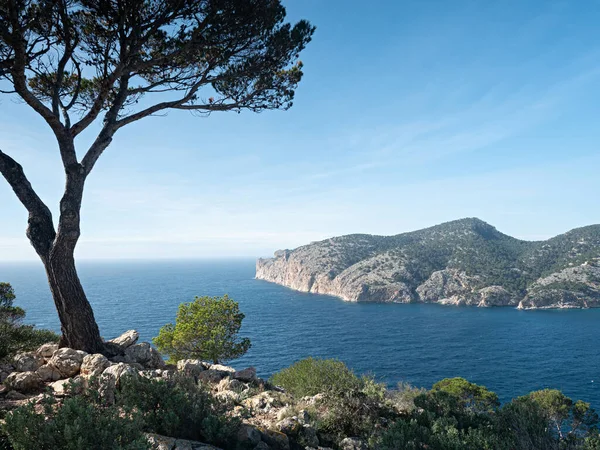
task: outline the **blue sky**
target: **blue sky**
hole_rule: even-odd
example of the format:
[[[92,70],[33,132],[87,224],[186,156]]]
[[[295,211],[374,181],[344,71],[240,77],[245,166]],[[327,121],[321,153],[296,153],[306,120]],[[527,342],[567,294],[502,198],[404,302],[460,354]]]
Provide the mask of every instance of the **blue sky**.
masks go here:
[[[562,1],[390,1],[292,0],[286,2],[290,19],[308,18],[319,28],[304,55],[305,76],[290,112],[220,113],[202,119],[180,111],[146,119],[121,130],[89,178],[84,201],[81,240],[76,256],[87,259],[104,258],[255,257],[336,235],[352,233],[395,234],[467,216],[480,217],[507,234],[526,239],[543,239],[586,224],[600,223],[599,193],[600,141],[600,2],[596,0]],[[63,183],[57,149],[46,126],[23,105],[5,97],[0,104],[0,148],[20,162],[43,199],[56,211]],[[26,213],[4,181],[0,185],[0,260],[36,259],[25,237]]]

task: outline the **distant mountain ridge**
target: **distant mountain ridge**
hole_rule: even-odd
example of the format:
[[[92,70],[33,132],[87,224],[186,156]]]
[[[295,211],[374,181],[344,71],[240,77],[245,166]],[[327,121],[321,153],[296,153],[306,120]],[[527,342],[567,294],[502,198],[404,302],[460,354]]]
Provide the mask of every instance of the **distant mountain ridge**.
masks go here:
[[[378,236],[362,234],[347,235],[312,243],[293,250],[278,250],[273,258],[259,259],[256,264],[256,278],[280,284],[300,291],[333,295],[348,301],[362,301],[407,303],[418,302],[476,306],[516,306],[522,309],[547,308],[583,308],[600,307],[600,224],[575,229],[545,241],[524,241],[505,235],[492,226],[477,218],[466,218],[415,231],[392,236]]]

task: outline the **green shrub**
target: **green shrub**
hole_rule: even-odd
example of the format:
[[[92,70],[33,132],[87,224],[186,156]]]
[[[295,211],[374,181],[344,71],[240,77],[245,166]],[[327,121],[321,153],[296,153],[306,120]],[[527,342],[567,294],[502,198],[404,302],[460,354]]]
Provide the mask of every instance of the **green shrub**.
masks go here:
[[[43,402],[42,411],[36,411],[36,406],[32,403],[21,407],[8,414],[3,429],[14,450],[28,450],[32,449],[45,450],[103,450],[107,449],[122,450],[147,450],[148,444],[142,434],[141,421],[117,408],[101,408],[82,397],[67,398],[62,405],[57,405],[52,398],[46,397]]]
[[[171,323],[162,327],[154,342],[160,352],[170,355],[169,361],[174,363],[181,359],[189,358],[209,360],[217,363],[239,357],[246,353],[251,346],[250,340],[246,338],[239,339],[238,334],[245,315],[240,312],[238,303],[226,296],[220,297],[196,297],[194,302],[181,304],[177,313],[175,326]]]
[[[15,297],[14,291],[11,285],[7,283],[0,283],[0,359],[19,352],[34,350],[44,343],[53,342],[58,342],[60,336],[50,330],[37,329],[33,326],[29,325],[23,325],[22,322],[25,316],[25,311],[18,307],[14,307],[13,304]]]
[[[495,410],[500,405],[498,397],[495,393],[488,390],[483,386],[468,382],[463,378],[457,377],[444,379],[434,384],[431,391],[440,391],[445,392],[455,397],[458,401],[461,407],[473,412],[487,412]]]
[[[297,398],[319,394],[325,394],[317,409],[316,426],[325,444],[335,445],[345,437],[357,437],[368,438],[373,431],[378,427],[381,421],[394,414],[385,401],[385,386],[368,376],[359,377],[342,362],[334,359],[323,359],[307,358],[296,363],[272,376],[270,382],[283,388],[289,393]]]
[[[359,391],[363,386],[363,381],[352,372],[343,362],[333,359],[317,359],[310,357],[309,358],[301,360],[273,375],[270,380],[272,384],[282,387],[288,392],[296,397],[312,396],[322,393],[342,393],[348,391]]]
[[[575,401],[564,395],[561,391],[554,389],[546,389],[530,393],[526,398],[538,405],[542,413],[560,440],[567,442],[585,436],[588,432],[597,430],[600,420],[598,414],[591,408],[589,403],[584,402],[580,400]]]
[[[396,389],[387,392],[387,396],[392,406],[399,412],[404,413],[408,413],[414,410],[415,406],[414,402],[417,397],[426,393],[425,388],[417,388],[407,383],[402,382],[398,384]]]
[[[140,377],[129,377],[122,380],[122,385],[117,395],[117,403],[126,409],[135,411],[139,414],[145,431],[178,438],[202,441],[227,448],[231,448],[240,425],[239,420],[226,415],[226,407],[202,386],[196,386],[192,380],[184,378],[177,378],[171,381],[153,380]]]
[[[499,411],[496,418],[496,424],[495,428],[506,443],[512,446],[509,448],[522,449],[547,449],[549,450],[558,449],[558,442],[554,437],[549,425],[548,421],[541,407],[528,397],[520,397],[504,405]]]
[[[600,433],[596,432],[589,433],[591,434],[585,438],[583,445],[582,450],[600,450]]]
[[[359,389],[352,389],[342,393],[337,393],[333,395],[326,395],[321,403],[322,411],[317,420],[317,428],[319,432],[325,439],[327,445],[333,445],[337,444],[346,437],[359,437],[365,439],[371,438],[373,434],[378,432],[383,423],[395,416],[394,412],[376,398],[371,397]]]

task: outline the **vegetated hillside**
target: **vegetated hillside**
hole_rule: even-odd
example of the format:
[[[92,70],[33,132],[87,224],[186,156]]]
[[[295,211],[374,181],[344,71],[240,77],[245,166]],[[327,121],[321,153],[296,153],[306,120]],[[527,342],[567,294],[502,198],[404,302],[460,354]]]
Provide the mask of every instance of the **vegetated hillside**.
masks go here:
[[[281,250],[275,253],[275,258],[257,260],[256,277],[302,291],[335,295],[349,301],[414,302],[432,302],[444,304],[481,306],[517,306],[521,308],[568,308],[600,306],[600,224],[577,229],[545,241],[529,242],[507,236],[483,221],[475,218],[468,218],[442,224],[418,231],[385,237],[360,234],[332,238],[290,250]]]

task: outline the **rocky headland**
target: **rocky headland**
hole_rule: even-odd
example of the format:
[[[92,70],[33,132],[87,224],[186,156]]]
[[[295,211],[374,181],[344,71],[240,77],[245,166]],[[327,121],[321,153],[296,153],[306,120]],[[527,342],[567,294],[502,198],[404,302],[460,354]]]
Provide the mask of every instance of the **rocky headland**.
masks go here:
[[[497,306],[511,306],[523,309],[556,308],[585,308],[600,307],[600,225],[579,228],[545,241],[523,241],[503,234],[490,225],[476,218],[467,218],[396,236],[350,235],[328,239],[291,250],[278,250],[273,258],[259,259],[256,264],[256,278],[279,284],[299,291],[337,296],[347,301],[362,302],[430,303],[484,307]]]

